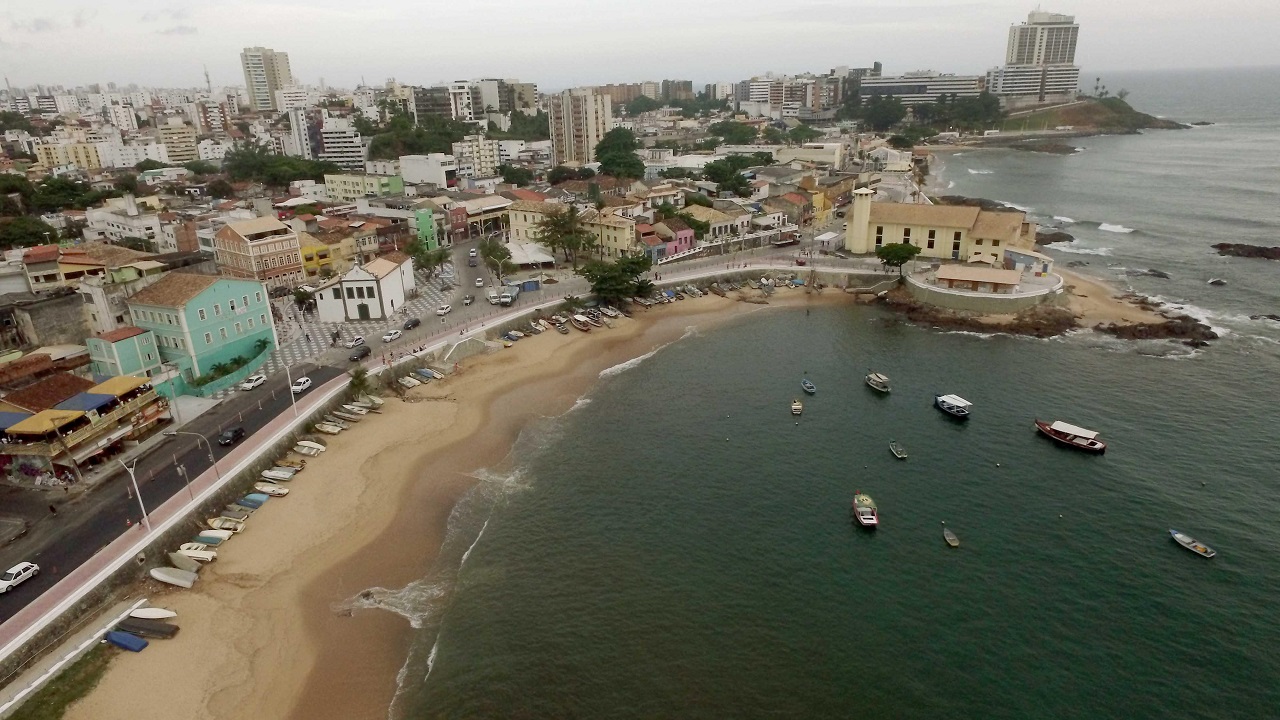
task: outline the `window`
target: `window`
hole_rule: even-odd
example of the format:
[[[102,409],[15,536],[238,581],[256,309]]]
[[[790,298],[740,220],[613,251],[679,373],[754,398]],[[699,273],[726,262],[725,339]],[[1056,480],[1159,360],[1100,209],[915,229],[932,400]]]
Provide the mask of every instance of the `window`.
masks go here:
[[[248,326],[251,330],[255,327],[254,323],[254,319],[250,317],[247,321]]]
[[[243,297],[242,295],[242,307],[248,308],[247,307],[249,304],[248,295],[244,295]]]
[[[206,343],[206,345],[211,345],[212,343],[212,336],[209,332],[204,334],[204,339]]]
[[[226,340],[228,336],[227,330],[224,326],[223,328],[219,328],[219,334],[221,339]]]
[[[255,302],[260,303],[262,302],[262,293],[259,291],[255,293]],[[247,302],[246,300],[246,304],[247,306]]]
[[[236,334],[240,335],[245,334],[241,323],[236,321],[235,326]]]
[[[145,356],[146,360],[151,361],[153,358],[151,353],[146,353]]]
[[[185,349],[185,339],[181,338],[176,339],[177,347],[181,349]]]
[[[263,326],[267,326],[266,315],[261,313],[260,318],[260,322]]]
[[[962,231],[955,231],[953,237],[953,243],[960,243],[962,238]]]
[[[221,316],[222,312],[221,305],[216,303],[213,307],[215,316]]]
[[[368,298],[371,299],[376,299],[375,289],[374,287],[367,288]]]
[[[332,292],[332,299],[338,300],[342,299],[341,288],[335,288]]]
[[[355,288],[356,294],[356,299],[364,299],[365,297],[364,286],[358,286]]]
[[[903,233],[903,244],[911,244],[911,228],[904,228]]]
[[[230,298],[229,303],[229,310],[234,314],[236,309],[235,300]]]
[[[883,226],[876,226],[875,242],[875,246],[880,247],[883,242]]]
[[[355,299],[355,289],[352,287],[346,287],[346,295],[347,299]]]
[[[999,247],[1000,245],[1000,240],[998,239],[993,239],[992,242],[992,246],[995,247]]]
[[[936,230],[929,230],[927,238],[927,247],[932,250],[935,246]]]
[[[974,244],[978,246],[979,246],[983,245],[983,241],[984,242],[982,238],[977,238],[979,239],[976,239]]]

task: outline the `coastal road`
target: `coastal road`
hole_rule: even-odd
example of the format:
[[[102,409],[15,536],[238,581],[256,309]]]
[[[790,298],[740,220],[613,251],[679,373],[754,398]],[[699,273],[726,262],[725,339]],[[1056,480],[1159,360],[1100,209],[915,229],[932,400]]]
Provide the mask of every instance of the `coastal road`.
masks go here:
[[[25,559],[39,564],[42,573],[0,597],[0,623],[54,585],[64,574],[79,566],[141,519],[142,513],[126,473],[121,469],[101,481],[96,489],[59,508],[58,515],[38,522],[31,533],[0,550],[0,570]],[[249,437],[279,414],[291,412],[291,393],[283,373],[253,391],[239,392],[180,428],[180,432],[192,432],[207,436],[215,457],[220,459],[236,447],[220,447],[216,439],[221,429],[241,426]],[[135,470],[144,505],[151,510],[175,494],[187,492],[187,486],[175,466],[183,466],[189,478],[196,478],[211,466],[206,448],[198,438],[183,434],[169,439],[138,459]],[[304,365],[293,368],[295,378],[304,371],[319,386],[344,372],[340,369],[327,366]]]

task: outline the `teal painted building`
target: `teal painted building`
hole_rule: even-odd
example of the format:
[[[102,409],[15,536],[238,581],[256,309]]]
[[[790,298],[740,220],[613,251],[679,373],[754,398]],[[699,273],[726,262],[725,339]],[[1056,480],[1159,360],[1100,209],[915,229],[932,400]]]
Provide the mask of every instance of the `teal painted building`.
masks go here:
[[[260,340],[270,347],[278,346],[267,290],[261,282],[214,275],[171,272],[158,281],[143,289],[127,300],[131,318],[135,326],[153,332],[161,359],[167,363],[175,363],[188,377],[197,378],[206,374],[216,365],[230,362],[237,357],[251,359],[261,354]]]
[[[439,247],[439,242],[437,236],[437,227],[433,210],[429,208],[417,208],[413,211],[416,227],[416,238],[428,249],[435,249]]]
[[[125,326],[87,339],[87,346],[90,358],[91,372],[96,377],[134,376],[139,377],[151,377],[161,370],[161,359],[155,337],[153,333],[134,326]]]

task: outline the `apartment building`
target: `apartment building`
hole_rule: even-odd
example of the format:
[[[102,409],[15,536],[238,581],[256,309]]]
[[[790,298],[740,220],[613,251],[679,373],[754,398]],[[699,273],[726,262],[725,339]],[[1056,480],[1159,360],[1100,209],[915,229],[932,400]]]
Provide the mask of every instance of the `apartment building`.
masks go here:
[[[941,96],[958,97],[975,97],[982,92],[986,79],[982,76],[943,74],[927,71],[920,71],[899,76],[877,77],[866,77],[861,80],[861,92],[863,99],[875,96],[898,98],[904,105],[935,103]]]
[[[240,56],[251,109],[258,112],[278,111],[276,92],[293,84],[288,54],[263,47],[244,48]]]
[[[326,174],[325,179],[326,193],[332,201],[350,203],[359,198],[380,197],[404,193],[404,181],[399,175],[353,174],[338,175]]]
[[[468,135],[460,142],[452,143],[452,154],[456,160],[459,177],[489,177],[497,174],[497,170],[500,163],[500,141],[487,139],[482,135]]]
[[[576,88],[564,91],[552,99],[550,106],[550,131],[552,142],[552,163],[557,164],[585,164],[595,160],[595,147],[612,126],[612,108],[609,96],[597,93],[594,88]]]
[[[363,169],[366,155],[366,146],[360,133],[354,129],[352,121],[346,118],[325,117],[320,131],[322,151],[319,153],[318,160],[332,162],[345,169],[358,171]]]
[[[229,223],[217,231],[214,238],[215,258],[220,271],[231,277],[257,280],[271,287],[291,287],[303,281],[304,276],[298,235],[294,230],[272,217],[264,217]]]
[[[198,134],[195,128],[186,124],[179,118],[169,118],[168,123],[161,125],[158,129],[159,137],[164,144],[170,163],[184,164],[199,158],[197,143]]]
[[[1004,65],[988,71],[986,78],[988,89],[1002,99],[1006,106],[1069,101],[1077,97],[1079,82],[1079,67],[1074,64],[1079,28],[1072,16],[1037,10],[1029,13],[1027,22],[1010,27]]]

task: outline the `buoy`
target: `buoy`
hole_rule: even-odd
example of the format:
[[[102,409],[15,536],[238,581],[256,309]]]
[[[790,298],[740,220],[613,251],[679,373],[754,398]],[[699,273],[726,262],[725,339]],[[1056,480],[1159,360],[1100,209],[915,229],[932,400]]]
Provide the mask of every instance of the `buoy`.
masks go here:
[[[996,463],[996,466],[997,468],[1001,467],[1000,463]]]
[[[1060,513],[1059,518],[1063,518],[1063,515],[1061,514]]]

